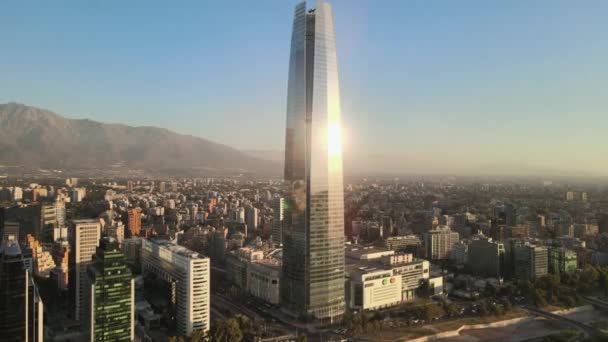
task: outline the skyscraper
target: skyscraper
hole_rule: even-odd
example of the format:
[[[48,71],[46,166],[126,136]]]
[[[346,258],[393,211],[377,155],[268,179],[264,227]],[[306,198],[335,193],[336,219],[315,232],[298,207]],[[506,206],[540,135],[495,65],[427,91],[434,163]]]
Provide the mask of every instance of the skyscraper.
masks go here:
[[[273,212],[274,218],[272,232],[272,239],[274,244],[278,245],[282,245],[282,231],[284,211],[284,199],[280,197],[273,200]]]
[[[247,231],[253,232],[257,229],[258,225],[258,217],[259,209],[256,208],[252,206],[248,206],[245,211],[245,220],[247,227]]]
[[[296,6],[292,32],[288,87],[285,164],[285,187],[283,241],[284,247],[283,270],[281,284],[281,300],[283,307],[294,314],[331,322],[343,314],[345,303],[344,274],[344,203],[342,173],[340,101],[334,26],[331,6],[323,1],[318,1],[316,9],[307,10],[305,1]]]
[[[88,314],[87,310],[85,297],[88,279],[86,274],[88,265],[90,264],[95,253],[101,236],[101,226],[98,220],[74,220],[70,221],[69,232],[69,236],[71,248],[69,255],[69,281],[68,281],[70,300],[70,312],[74,320],[82,320],[86,318],[85,313]]]
[[[0,342],[19,342],[23,341],[32,342],[43,341],[43,305],[31,273],[25,265],[21,249],[15,240],[11,239],[1,244],[0,249]]]
[[[58,199],[56,201],[49,203],[42,203],[40,207],[41,213],[40,215],[41,221],[39,229],[42,231],[36,232],[36,236],[38,239],[49,238],[52,236],[54,229],[61,228],[65,227],[66,221],[65,223],[66,214],[65,201]]]
[[[123,341],[128,342],[134,340],[134,280],[127,265],[125,257],[119,249],[118,241],[110,237],[103,237],[97,248],[93,263],[88,268],[90,291],[87,296],[90,301],[90,330],[91,341]]]

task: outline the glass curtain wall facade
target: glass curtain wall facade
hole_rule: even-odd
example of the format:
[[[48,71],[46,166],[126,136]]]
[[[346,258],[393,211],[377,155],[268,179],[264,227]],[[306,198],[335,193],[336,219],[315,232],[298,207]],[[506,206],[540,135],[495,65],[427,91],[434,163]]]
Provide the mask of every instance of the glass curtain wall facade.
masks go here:
[[[288,88],[285,169],[286,197],[284,201],[283,232],[283,278],[281,282],[281,300],[284,307],[298,316],[332,322],[343,314],[345,305],[344,276],[344,204],[342,172],[340,101],[334,26],[331,6],[323,1],[317,1],[316,9],[307,10],[305,1],[296,6],[292,33]]]
[[[91,303],[90,332],[92,341],[120,341],[129,342],[134,340],[134,281],[124,255],[119,249],[118,243],[114,238],[104,237],[101,241],[96,253],[93,264],[89,266],[88,271],[91,287],[90,299]]]

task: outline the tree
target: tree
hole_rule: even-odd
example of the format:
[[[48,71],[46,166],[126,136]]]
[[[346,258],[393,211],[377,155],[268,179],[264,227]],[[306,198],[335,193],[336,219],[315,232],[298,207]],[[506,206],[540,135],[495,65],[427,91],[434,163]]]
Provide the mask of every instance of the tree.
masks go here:
[[[346,327],[347,330],[352,330],[354,326],[354,316],[351,310],[346,310],[342,318],[342,323],[344,327]]]
[[[197,331],[193,331],[190,341],[193,342],[205,342],[207,341],[209,337],[204,331],[200,330],[195,330]]]
[[[452,317],[454,317],[458,315],[459,314],[459,310],[457,305],[453,303],[449,303],[444,305],[444,310],[447,316]]]
[[[501,304],[491,304],[490,307],[490,311],[496,316],[500,316],[504,315],[505,312]]]
[[[492,297],[496,296],[497,292],[497,289],[489,282],[487,282],[485,287],[484,290],[485,294],[488,296]]]
[[[534,283],[534,287],[537,289],[541,289],[545,291],[548,299],[552,302],[556,302],[556,297],[559,296],[561,285],[559,276],[554,275],[550,274],[546,274],[538,278]]]
[[[243,334],[251,334],[255,335],[259,326],[253,324],[253,323],[249,317],[239,314],[238,314],[233,317],[235,318]]]
[[[168,336],[168,341],[171,342],[186,342],[186,339],[183,337],[179,336],[170,336],[169,338]]]
[[[434,304],[423,305],[419,307],[418,314],[419,318],[425,320],[426,322],[430,322],[433,318],[442,316],[443,314],[443,310],[439,305],[432,303]]]
[[[488,304],[487,300],[484,300],[479,303],[479,313],[481,316],[485,316],[489,314],[490,310],[489,304]]]
[[[212,327],[210,334],[210,342],[223,342],[242,341],[243,335],[238,322],[236,318],[230,318],[225,320],[219,321]]]
[[[599,281],[599,288],[604,291],[604,296],[608,296],[608,272],[605,268],[601,268],[599,272],[598,283]]]
[[[547,302],[545,298],[542,294],[542,292],[538,289],[534,289],[533,293],[532,294],[532,299],[535,305],[539,307],[543,307],[547,305]]]
[[[505,312],[509,312],[512,308],[512,304],[508,298],[504,298],[502,301],[502,304]]]
[[[580,276],[577,288],[580,288],[584,292],[588,292],[592,290],[597,288],[598,281],[599,275],[598,271],[592,266],[588,266],[580,272]]]

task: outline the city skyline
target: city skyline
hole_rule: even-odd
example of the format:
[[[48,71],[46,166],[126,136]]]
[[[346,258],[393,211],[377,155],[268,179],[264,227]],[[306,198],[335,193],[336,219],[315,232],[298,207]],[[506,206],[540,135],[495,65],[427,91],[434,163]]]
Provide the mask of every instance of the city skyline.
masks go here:
[[[608,51],[600,42],[607,26],[602,17],[606,4],[598,1],[579,6],[565,2],[537,2],[533,8],[514,4],[486,4],[476,1],[453,5],[389,1],[383,6],[372,6],[370,1],[337,1],[332,4],[337,8],[338,35],[343,37],[338,48],[343,58],[344,158],[348,170],[368,172],[370,162],[394,173],[511,173],[528,174],[607,175],[606,148],[602,138],[608,123],[603,111],[608,104],[601,94],[601,80],[608,75],[601,63]],[[75,117],[135,125],[153,125],[209,139],[241,149],[281,151],[284,127],[286,51],[290,10],[296,2],[265,2],[248,7],[216,4],[192,8],[152,6],[123,8],[110,1],[93,10],[73,2],[56,7],[14,4],[0,15],[2,21],[15,28],[15,36],[3,37],[8,44],[0,59],[0,102],[16,101]],[[161,29],[154,27],[162,19],[169,24]],[[23,16],[36,21],[37,25],[28,25]]]
[[[529,3],[493,3],[471,0],[455,4],[414,0],[267,0],[245,8],[239,0],[208,3],[103,2],[84,5],[70,0],[58,6],[11,4],[8,25],[19,33],[5,44],[0,63],[0,121],[0,342],[86,341],[259,342],[386,341],[608,341],[608,147],[601,139],[608,128],[601,79],[608,75],[601,65],[604,20],[601,1],[575,6],[563,0]],[[69,107],[75,111],[121,109],[113,115],[71,118]],[[275,118],[280,97],[285,98],[280,120]]]

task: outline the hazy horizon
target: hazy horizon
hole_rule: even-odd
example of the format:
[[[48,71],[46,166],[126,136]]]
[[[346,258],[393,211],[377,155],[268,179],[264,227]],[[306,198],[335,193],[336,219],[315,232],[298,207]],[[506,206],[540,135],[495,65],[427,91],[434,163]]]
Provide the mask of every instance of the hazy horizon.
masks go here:
[[[357,1],[333,0],[338,48],[344,128],[344,157],[347,170],[381,170],[388,173],[425,173],[608,176],[608,145],[604,136],[608,129],[608,103],[602,80],[608,78],[608,69],[604,65],[608,52],[604,37],[608,24],[605,19],[608,3],[594,0],[580,4],[563,1],[542,1],[531,4],[472,1],[449,3],[418,1]],[[266,1],[247,6],[238,1],[203,3],[195,2],[170,6],[152,2],[123,4],[112,0],[94,5],[68,1],[58,5],[10,2],[0,14],[0,20],[12,29],[0,31],[0,38],[5,42],[0,59],[0,102],[19,102],[70,117],[137,126],[155,126],[212,140],[242,150],[273,151],[282,154],[284,140],[287,75],[292,11],[297,1]]]

